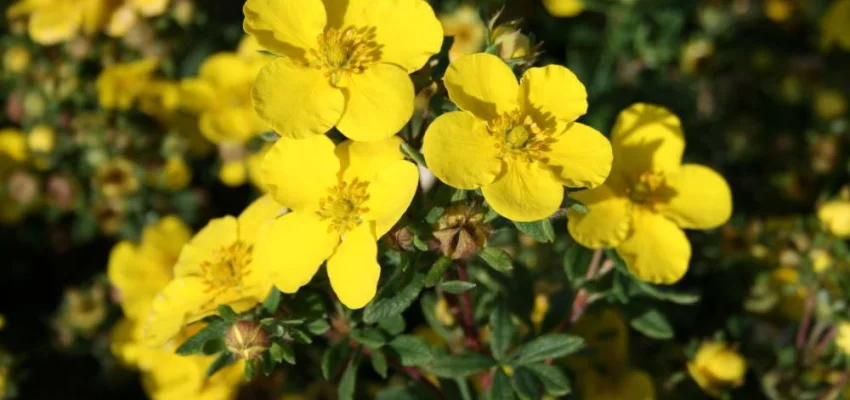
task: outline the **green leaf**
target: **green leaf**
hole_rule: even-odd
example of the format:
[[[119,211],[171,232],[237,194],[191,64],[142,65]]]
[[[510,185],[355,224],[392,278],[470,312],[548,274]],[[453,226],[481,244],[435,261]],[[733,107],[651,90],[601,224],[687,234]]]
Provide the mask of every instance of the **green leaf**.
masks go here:
[[[353,400],[356,388],[356,381],[357,369],[359,361],[359,353],[355,353],[348,365],[340,381],[338,388],[338,400]]]
[[[570,197],[566,197],[565,201],[567,208],[580,213],[585,214],[589,213],[589,209],[582,203],[574,198]]]
[[[350,350],[347,337],[344,337],[338,342],[332,345],[324,352],[321,364],[322,373],[325,380],[331,380],[341,365],[346,359],[351,350]]]
[[[371,363],[372,367],[382,378],[386,379],[387,377],[388,365],[387,360],[384,354],[379,350],[374,350],[371,355]]]
[[[234,322],[239,319],[238,314],[228,305],[220,305],[217,309],[219,315],[225,320],[229,322]]]
[[[386,342],[386,337],[381,331],[375,328],[367,328],[363,329],[356,329],[351,331],[351,337],[356,341],[372,349],[377,349],[383,346]]]
[[[505,357],[507,350],[510,347],[514,331],[514,327],[510,312],[505,305],[500,304],[494,309],[489,318],[490,330],[491,331],[490,340],[491,349],[495,358],[500,361]]]
[[[315,319],[306,324],[306,328],[309,332],[316,336],[321,335],[328,331],[330,327],[329,323],[323,319]]]
[[[452,203],[462,202],[467,200],[467,190],[457,189],[453,192],[450,201]]]
[[[208,341],[217,339],[221,341],[230,325],[230,322],[220,319],[212,322],[207,326],[185,341],[176,351],[177,354],[184,355],[198,354],[202,352],[204,344]]]
[[[452,264],[452,259],[446,256],[442,256],[434,263],[427,274],[425,278],[425,287],[431,288],[435,286],[442,278],[445,272]]]
[[[563,263],[564,267],[564,271],[570,282],[573,288],[581,287],[585,279],[585,275],[592,257],[592,251],[576,243],[568,247],[564,255]]]
[[[667,301],[678,304],[686,305],[695,304],[700,300],[700,294],[683,293],[664,290],[654,285],[641,281],[638,279],[634,279],[633,282],[636,287],[644,294],[650,297],[661,300]]]
[[[202,347],[202,351],[201,352],[205,355],[212,355],[217,354],[226,350],[224,340],[221,338],[215,338],[205,342]]]
[[[422,289],[424,284],[424,274],[417,272],[407,284],[400,291],[396,292],[383,291],[379,296],[367,305],[363,314],[363,320],[367,323],[372,324],[382,319],[391,317],[400,314],[408,308],[415,301]]]
[[[405,330],[406,324],[403,316],[399,314],[388,318],[383,319],[378,322],[378,326],[392,336],[400,334]]]
[[[554,242],[555,238],[554,229],[550,220],[548,218],[537,221],[529,222],[514,222],[514,223],[518,230],[540,242]]]
[[[566,375],[556,366],[543,363],[531,364],[524,367],[530,371],[543,383],[546,393],[552,396],[559,397],[565,396],[571,392],[571,387],[570,382]]]
[[[389,342],[388,346],[397,354],[400,361],[403,366],[419,366],[429,362],[433,359],[433,355],[429,346],[422,337],[411,335],[399,335]]]
[[[262,305],[263,310],[268,314],[272,314],[276,312],[280,303],[281,299],[281,292],[277,288],[273,286],[267,296]]]
[[[280,137],[276,132],[272,131],[267,131],[262,133],[258,136],[264,141],[269,142],[276,142]]]
[[[290,364],[295,365],[295,355],[293,350],[290,344],[286,343],[281,344],[274,342],[270,347],[269,352],[272,358],[275,362],[280,363],[284,361]]]
[[[440,289],[451,294],[461,294],[477,286],[475,283],[464,281],[454,280],[452,281],[445,281],[440,284]]]
[[[236,359],[228,353],[222,353],[211,363],[206,372],[206,377],[210,377],[223,368],[233,363]]]
[[[437,206],[429,210],[424,219],[429,224],[433,224],[437,223],[440,218],[442,217],[445,212],[445,208]]]
[[[672,328],[665,316],[655,309],[650,309],[630,320],[630,325],[636,330],[651,338],[658,339],[669,339],[673,337],[674,333]]]
[[[503,249],[495,247],[487,247],[479,253],[479,257],[495,270],[502,272],[510,272],[513,268],[512,261],[510,255]]]
[[[505,373],[501,367],[497,367],[492,374],[492,384],[489,391],[489,400],[511,400],[515,399],[514,392],[510,379]]]
[[[433,361],[424,366],[430,372],[439,377],[448,378],[462,378],[482,372],[496,365],[496,361],[479,353],[466,353],[458,355],[443,355],[435,357]]]
[[[524,367],[515,368],[512,378],[514,389],[521,398],[534,399],[538,399],[541,397],[540,388],[541,384],[534,374]]]
[[[424,167],[427,166],[424,157],[420,151],[415,149],[406,142],[401,142],[401,150],[405,155],[418,164]]]
[[[245,363],[244,372],[244,377],[245,381],[250,381],[255,375],[256,374],[255,367],[254,363],[248,362],[249,363]]]
[[[579,350],[584,347],[584,341],[581,337],[565,334],[548,334],[537,338],[520,346],[514,350],[511,358],[515,360],[514,365],[524,365],[538,363],[548,359],[555,359],[569,355]]]

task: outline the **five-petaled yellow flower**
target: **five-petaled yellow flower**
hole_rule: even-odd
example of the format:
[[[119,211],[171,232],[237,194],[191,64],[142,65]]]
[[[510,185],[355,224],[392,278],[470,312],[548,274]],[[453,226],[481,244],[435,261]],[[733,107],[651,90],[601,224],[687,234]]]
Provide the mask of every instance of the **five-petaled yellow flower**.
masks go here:
[[[112,8],[111,2],[107,0],[20,0],[6,10],[7,16],[11,19],[29,15],[28,28],[30,37],[36,42],[43,45],[54,45],[74,38],[81,31],[88,36],[93,36],[99,32],[108,21]]]
[[[451,186],[462,189],[481,189],[486,200],[496,212],[514,221],[534,221],[550,216],[559,208],[564,198],[564,187],[594,187],[604,182],[611,168],[612,152],[610,142],[596,130],[575,120],[587,111],[586,90],[573,73],[565,67],[555,65],[528,69],[518,84],[513,71],[500,59],[493,55],[481,53],[464,56],[451,64],[444,78],[450,99],[463,110],[443,114],[430,125],[424,137],[423,152],[428,166],[437,178]]]
[[[154,299],[145,327],[145,339],[149,345],[160,346],[169,342],[184,326],[215,313],[219,305],[230,305],[237,313],[249,309],[263,300],[268,293],[270,286],[264,277],[257,274],[253,269],[254,259],[253,248],[257,233],[264,224],[271,222],[282,208],[266,196],[255,201],[237,218],[229,216],[212,220],[183,247],[174,268],[174,277]]]
[[[743,385],[747,367],[746,360],[731,347],[722,342],[706,341],[701,344],[693,360],[689,361],[687,365],[688,371],[697,384],[708,394],[714,397],[720,397],[724,391]]]
[[[244,30],[256,37],[262,47],[280,56],[261,71],[254,87],[253,98],[256,111],[281,137],[304,138],[325,133],[335,126],[350,139],[361,141],[373,141],[387,138],[397,133],[410,118],[414,108],[414,88],[408,74],[421,68],[431,56],[439,51],[443,38],[441,26],[427,2],[422,0],[385,0],[377,2],[364,0],[248,0],[244,7]]]
[[[310,281],[325,260],[332,288],[342,303],[353,309],[363,307],[374,297],[380,273],[377,257],[377,241],[400,219],[412,200],[418,183],[418,170],[414,164],[404,159],[399,147],[401,141],[397,136],[374,142],[345,142],[336,146],[324,135],[300,140],[281,138],[269,151],[262,167],[263,178],[271,194],[279,203],[292,211],[274,221],[259,237],[255,252],[256,268],[283,292],[293,293]]]
[[[97,78],[96,84],[100,105],[105,109],[129,110],[133,104],[148,88],[148,83],[152,80],[151,76],[158,66],[158,61],[154,59],[144,59],[134,62],[111,65],[103,70]]]
[[[721,225],[729,219],[732,209],[731,191],[724,178],[712,169],[698,164],[681,164],[685,142],[679,118],[663,107],[638,103],[621,112],[613,129],[612,136],[614,163],[610,176],[602,186],[591,190],[575,193],[575,198],[585,204],[590,212],[585,215],[571,209],[568,213],[568,226],[570,234],[582,245],[593,248],[614,247],[630,269],[638,278],[653,283],[670,284],[679,280],[686,272],[691,254],[691,245],[682,229],[710,229]]]

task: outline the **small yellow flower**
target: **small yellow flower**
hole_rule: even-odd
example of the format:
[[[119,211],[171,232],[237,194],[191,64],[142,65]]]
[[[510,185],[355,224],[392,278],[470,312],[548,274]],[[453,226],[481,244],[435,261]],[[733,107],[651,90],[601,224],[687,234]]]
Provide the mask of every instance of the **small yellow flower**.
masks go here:
[[[3,64],[6,71],[10,73],[19,73],[24,71],[29,66],[32,57],[29,51],[24,46],[15,46],[6,50],[3,57]]]
[[[62,305],[60,309],[60,313],[56,322],[59,329],[70,329],[74,334],[78,333],[86,337],[90,336],[97,329],[107,316],[106,299],[106,294],[102,285],[95,285],[86,289],[69,289],[65,291]]]
[[[843,321],[837,324],[837,335],[835,341],[837,347],[845,354],[850,355],[850,322],[846,321]]]
[[[182,157],[176,156],[174,157],[169,157],[161,168],[158,176],[157,185],[165,190],[176,191],[184,188],[190,183],[192,176],[192,171],[190,167]]]
[[[141,18],[148,18],[158,16],[164,14],[168,6],[170,0],[124,0],[122,5],[113,11],[106,28],[106,33],[113,37],[122,37],[125,35],[138,23]]]
[[[718,342],[706,341],[701,344],[694,359],[687,363],[688,370],[691,376],[702,389],[711,396],[718,397],[726,390],[738,387],[743,385],[747,367],[744,358],[726,344]]]
[[[654,384],[650,376],[646,372],[636,369],[632,369],[622,373],[612,374],[605,374],[592,370],[587,371],[579,374],[578,379],[578,384],[581,400],[656,400],[655,388]]]
[[[243,143],[262,132],[269,130],[268,126],[255,114],[251,99],[251,89],[259,71],[267,61],[262,58],[254,58],[250,61],[233,52],[224,52],[213,55],[202,64],[198,78],[184,80],[181,84],[181,97],[183,106],[199,116],[199,128],[203,135],[216,144],[228,142]]]
[[[183,327],[214,313],[219,305],[228,305],[238,312],[244,311],[263,301],[270,287],[265,276],[258,276],[255,261],[254,242],[261,227],[279,213],[280,206],[266,196],[254,202],[237,218],[229,216],[212,220],[183,247],[174,268],[174,277],[155,298],[145,325],[145,342],[153,346],[163,346],[178,334]]]
[[[788,21],[794,12],[795,5],[793,0],[766,0],[764,4],[764,12],[767,17],[774,22],[779,23]]]
[[[158,119],[164,122],[171,122],[175,117],[175,113],[179,108],[181,100],[180,85],[176,82],[156,79],[151,81],[142,89],[138,95],[139,110],[148,115]]]
[[[96,170],[94,178],[95,186],[107,197],[116,197],[128,195],[135,193],[139,187],[139,183],[134,170],[136,166],[127,159],[119,157],[101,164]]]
[[[514,221],[535,221],[550,216],[559,208],[564,198],[564,187],[593,187],[603,184],[611,168],[612,152],[610,142],[596,130],[575,120],[587,111],[586,90],[573,73],[565,67],[555,65],[528,69],[518,84],[511,68],[495,55],[480,53],[465,56],[450,65],[444,80],[450,98],[461,110],[441,115],[430,125],[425,135],[422,150],[429,168],[437,178],[453,187],[468,190],[480,188],[486,200],[497,213]]]
[[[831,49],[834,45],[845,51],[850,51],[850,29],[846,29],[850,24],[850,0],[835,0],[830,6],[825,13],[821,22],[821,47],[826,50]]]
[[[611,374],[620,374],[627,370],[629,365],[629,332],[628,327],[620,312],[614,307],[588,311],[582,315],[572,328],[571,332],[583,338],[591,351],[584,354],[577,354],[569,358],[569,365],[577,372],[582,373],[589,370],[599,370]]]
[[[673,284],[686,273],[691,254],[691,246],[682,229],[710,229],[720,226],[729,219],[732,209],[731,191],[724,178],[712,169],[698,164],[681,164],[685,143],[679,119],[665,108],[639,103],[621,112],[612,132],[614,163],[610,176],[605,184],[596,189],[575,193],[575,197],[591,211],[585,215],[572,210],[568,211],[568,229],[573,238],[586,247],[597,248],[614,247],[632,272],[640,279],[656,284]]]
[[[177,216],[167,216],[144,229],[140,243],[136,244],[128,241],[121,241],[112,248],[109,258],[107,272],[111,285],[117,290],[124,315],[132,319],[140,319],[146,315],[155,296],[173,277],[172,271],[184,244],[190,240],[191,230]]]
[[[248,177],[248,170],[244,160],[227,161],[223,163],[219,171],[219,180],[226,185],[230,187],[237,187],[245,184]]]
[[[817,213],[818,218],[827,231],[843,239],[850,238],[850,200],[838,199],[826,202],[818,208]]]
[[[121,64],[116,64],[105,68],[98,77],[96,83],[100,105],[105,109],[128,110],[136,100],[146,89],[151,79],[151,74],[157,69],[158,61],[154,59],[144,59],[136,62]]]
[[[445,36],[450,36],[455,38],[449,51],[449,60],[453,61],[463,55],[480,52],[482,49],[487,32],[487,27],[481,19],[478,9],[474,6],[467,4],[462,4],[449,13],[441,14],[439,18]]]
[[[27,160],[28,156],[27,144],[25,135],[20,130],[8,128],[6,129],[0,129],[0,172],[15,164],[19,164]]]
[[[401,141],[397,136],[374,142],[344,142],[336,146],[326,136],[314,136],[303,140],[284,138],[278,140],[266,156],[262,169],[266,185],[277,202],[292,211],[274,221],[257,243],[255,268],[264,270],[263,274],[283,292],[293,293],[310,281],[325,260],[332,288],[342,303],[353,309],[362,308],[374,297],[380,273],[380,267],[377,262],[377,240],[386,234],[401,217],[413,199],[418,182],[418,168],[404,159],[399,148]]]
[[[7,9],[7,16],[12,19],[29,16],[28,28],[30,37],[36,42],[43,45],[52,45],[67,41],[77,36],[80,31],[88,36],[92,36],[100,32],[106,22],[114,4],[111,0],[20,0]]]
[[[45,154],[50,153],[53,149],[55,145],[55,133],[52,127],[48,125],[40,124],[31,129],[27,138],[29,149],[34,152]]]
[[[583,0],[543,0],[543,3],[548,12],[555,17],[573,17],[582,13],[584,9]]]
[[[817,115],[824,120],[830,120],[840,117],[846,113],[847,109],[847,102],[845,96],[842,91],[831,89],[821,89],[816,92],[815,97],[814,108]]]
[[[428,3],[422,0],[387,1],[375,2],[360,0],[345,1],[323,0],[248,0],[243,9],[245,31],[256,37],[262,47],[280,56],[265,66],[257,78],[252,95],[257,114],[283,137],[302,138],[323,134],[335,126],[351,140],[372,141],[390,137],[399,131],[413,114],[414,88],[408,74],[421,68],[431,56],[439,51],[443,40],[442,28]]]

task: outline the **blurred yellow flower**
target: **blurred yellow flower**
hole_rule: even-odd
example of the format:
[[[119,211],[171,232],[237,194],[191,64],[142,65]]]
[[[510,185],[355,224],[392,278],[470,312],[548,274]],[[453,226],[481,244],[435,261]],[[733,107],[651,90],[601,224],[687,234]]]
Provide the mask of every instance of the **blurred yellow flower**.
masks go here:
[[[579,374],[578,379],[578,385],[581,400],[656,400],[655,387],[650,376],[642,370],[633,369],[617,374],[606,374],[591,370]]]
[[[556,17],[573,17],[579,15],[584,9],[583,0],[543,0],[544,8],[552,15]]]
[[[445,36],[449,36],[455,38],[449,51],[449,60],[452,61],[464,55],[479,52],[482,50],[487,33],[487,27],[481,19],[478,8],[468,4],[462,4],[450,12],[441,14],[439,18]]]
[[[182,156],[175,156],[167,158],[160,169],[157,179],[157,186],[165,190],[176,191],[185,188],[191,182],[192,174],[191,168]]]
[[[632,272],[640,279],[656,284],[671,284],[679,280],[687,270],[691,254],[691,245],[682,229],[711,229],[724,224],[730,217],[732,210],[732,200],[730,188],[723,177],[712,169],[698,164],[681,164],[685,146],[684,137],[678,117],[662,107],[640,103],[628,108],[620,113],[612,133],[614,164],[609,179],[599,188],[575,193],[574,197],[586,205],[590,212],[585,214],[572,210],[568,211],[568,229],[573,238],[586,247],[597,248],[614,247]]]
[[[174,268],[174,277],[155,298],[145,324],[144,333],[146,343],[153,346],[162,346],[174,338],[183,327],[215,313],[219,305],[228,305],[238,312],[249,309],[263,300],[270,289],[267,276],[258,276],[255,261],[254,243],[259,229],[278,214],[281,208],[267,196],[254,201],[238,218],[228,216],[212,220],[183,247]]]
[[[826,50],[831,49],[834,45],[845,51],[850,51],[850,29],[847,28],[850,26],[850,0],[835,0],[829,7],[823,17],[821,24],[821,47]]]
[[[533,221],[548,217],[558,210],[564,198],[564,187],[593,187],[603,184],[611,168],[612,152],[610,142],[596,130],[575,120],[587,111],[585,87],[569,69],[555,65],[528,69],[519,83],[510,67],[494,55],[480,53],[465,56],[452,63],[447,70],[444,80],[450,98],[462,110],[442,114],[430,125],[425,135],[422,150],[429,168],[437,178],[455,188],[470,190],[480,188],[486,200],[497,213],[514,221]]]
[[[837,335],[835,341],[837,347],[846,355],[850,355],[850,322],[846,321],[842,321],[837,324]]]
[[[158,119],[163,122],[169,123],[176,119],[175,114],[181,104],[180,91],[180,86],[177,82],[157,79],[153,79],[146,84],[138,94],[138,107],[141,112]]]
[[[55,145],[55,133],[52,127],[48,125],[40,124],[33,127],[30,131],[27,140],[29,149],[33,152],[44,154],[50,153],[53,149]]]
[[[106,33],[111,36],[116,37],[122,37],[132,28],[137,24],[140,18],[148,18],[158,16],[164,14],[168,6],[170,0],[124,0],[120,7],[116,8],[113,12],[106,28]]]
[[[578,373],[594,370],[602,371],[608,374],[621,374],[629,368],[629,334],[628,327],[620,312],[614,308],[607,307],[586,312],[580,317],[571,330],[572,333],[583,338],[590,352],[573,355],[568,359],[570,367]]]
[[[95,186],[105,197],[116,197],[129,195],[135,193],[139,187],[139,182],[135,172],[135,165],[130,161],[124,158],[119,157],[100,164],[95,172],[94,181]]]
[[[818,218],[823,226],[831,233],[843,239],[850,237],[850,200],[840,199],[836,199],[822,204],[817,211]]]
[[[146,90],[151,79],[151,74],[157,69],[158,61],[154,59],[144,59],[136,62],[121,64],[117,64],[106,67],[99,75],[96,82],[99,103],[105,109],[128,110],[142,93]]]
[[[219,172],[219,180],[226,185],[230,187],[237,187],[245,184],[248,178],[248,169],[244,161],[244,160],[225,161],[221,166]]]
[[[292,211],[274,221],[257,242],[255,270],[261,270],[282,292],[293,293],[310,281],[325,260],[331,285],[339,300],[349,308],[356,309],[365,306],[375,295],[381,267],[377,263],[377,240],[386,234],[401,217],[413,199],[418,183],[418,168],[405,160],[399,148],[401,140],[395,137],[373,142],[344,142],[336,146],[326,136],[314,136],[301,140],[280,138],[266,156],[262,169],[264,180],[271,194],[278,203]]]
[[[793,0],[765,0],[764,7],[765,15],[771,20],[777,23],[786,22],[791,17],[795,7]]]
[[[720,397],[724,391],[743,385],[746,372],[746,360],[733,349],[724,343],[711,341],[706,341],[701,344],[694,359],[688,362],[688,370],[691,376],[702,389],[708,394],[715,397]]]
[[[81,31],[88,36],[92,36],[100,32],[107,21],[114,5],[111,0],[20,0],[6,10],[8,18],[13,19],[29,15],[28,28],[30,37],[36,42],[43,45],[52,45],[72,39]]]
[[[821,89],[816,92],[815,97],[814,108],[817,115],[824,120],[830,120],[840,117],[846,113],[847,109],[847,103],[845,95],[842,91],[834,89]]]
[[[280,56],[265,66],[257,78],[252,95],[257,113],[284,138],[303,138],[323,134],[335,126],[350,139],[364,141],[381,140],[392,136],[401,129],[413,114],[414,88],[408,74],[421,68],[431,56],[439,51],[443,40],[442,29],[429,4],[422,0],[371,2],[360,0],[346,2],[330,0],[248,0],[244,7],[244,30],[257,38],[263,48]]]
[[[251,90],[258,72],[268,61],[262,58],[247,59],[234,52],[223,52],[215,54],[204,61],[200,70],[199,77],[182,81],[181,86],[181,98],[183,106],[199,116],[199,128],[203,135],[216,144],[227,142],[243,143],[260,133],[270,129],[256,114],[251,101]]]
[[[7,49],[3,56],[3,64],[6,72],[11,73],[19,73],[24,71],[29,65],[31,61],[31,54],[25,47],[18,45]]]
[[[0,129],[0,171],[6,170],[10,165],[22,163],[27,160],[28,156],[27,141],[26,137],[20,130],[9,128],[4,129]]]

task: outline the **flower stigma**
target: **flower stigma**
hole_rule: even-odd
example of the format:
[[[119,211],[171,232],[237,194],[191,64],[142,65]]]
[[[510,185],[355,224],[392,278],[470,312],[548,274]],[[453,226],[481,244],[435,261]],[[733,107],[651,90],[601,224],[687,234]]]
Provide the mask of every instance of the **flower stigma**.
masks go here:
[[[328,196],[320,200],[319,209],[317,213],[321,220],[330,220],[329,232],[336,232],[342,235],[352,230],[363,222],[363,215],[370,210],[363,205],[370,199],[368,191],[369,182],[359,180],[356,178],[349,182],[344,181],[333,187],[328,190]]]
[[[363,72],[371,65],[380,59],[380,47],[375,40],[374,28],[360,27],[362,28],[349,27],[342,29],[329,28],[317,37],[318,47],[309,51],[310,60],[309,65],[324,70],[331,84],[336,87],[342,87],[346,86],[343,78],[351,74],[358,74]]]

